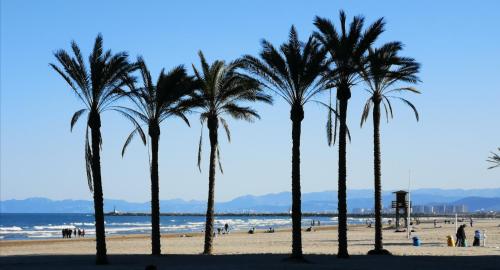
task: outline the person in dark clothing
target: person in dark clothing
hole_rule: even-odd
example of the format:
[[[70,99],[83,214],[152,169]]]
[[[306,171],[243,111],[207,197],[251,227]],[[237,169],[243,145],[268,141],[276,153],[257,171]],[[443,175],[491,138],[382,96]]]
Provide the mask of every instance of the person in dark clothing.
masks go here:
[[[466,235],[465,230],[466,224],[463,224],[462,227],[461,233],[462,247],[466,247]]]
[[[481,233],[480,230],[476,230],[474,236],[473,246],[480,246]]]
[[[225,232],[228,233],[229,229],[229,225],[226,223],[224,226]]]
[[[461,247],[462,245],[462,240],[461,235],[462,235],[461,231],[463,230],[462,225],[458,227],[456,234],[456,245],[457,247]]]
[[[466,225],[464,224],[460,226],[457,231],[457,247],[465,247],[466,245],[466,238],[465,229]]]

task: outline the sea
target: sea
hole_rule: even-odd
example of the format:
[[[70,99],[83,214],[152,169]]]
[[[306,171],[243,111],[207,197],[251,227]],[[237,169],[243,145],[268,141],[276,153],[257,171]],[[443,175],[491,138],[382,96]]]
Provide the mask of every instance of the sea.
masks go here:
[[[13,213],[0,213],[0,241],[5,240],[19,240],[42,239],[61,238],[63,229],[85,229],[85,237],[95,237],[94,217],[93,214],[63,214],[59,213],[43,214]],[[275,229],[291,227],[291,217],[287,216],[215,216],[215,228],[223,228],[226,223],[231,231],[247,231],[252,228],[261,229],[275,228]],[[151,232],[151,227],[150,216],[111,216],[105,216],[105,229],[107,235],[146,234]],[[204,230],[205,216],[167,216],[160,217],[160,225],[161,233],[184,233],[201,232]],[[321,225],[337,225],[337,217],[313,216],[309,216],[302,219],[302,226],[308,228],[311,224],[312,220],[319,221]],[[368,221],[363,218],[349,218],[347,223],[354,224],[363,224]]]

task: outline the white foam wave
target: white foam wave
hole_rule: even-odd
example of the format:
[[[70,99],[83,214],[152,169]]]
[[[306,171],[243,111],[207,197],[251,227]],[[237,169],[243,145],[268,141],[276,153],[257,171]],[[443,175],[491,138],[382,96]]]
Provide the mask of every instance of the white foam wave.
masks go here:
[[[74,222],[69,224],[72,224],[70,225],[77,226],[92,226],[96,225],[92,222]]]
[[[0,227],[0,232],[7,231],[20,231],[24,230],[20,227],[16,226],[13,226],[9,227]]]
[[[37,233],[39,234],[34,234],[26,236],[29,238],[51,238],[56,236],[55,234],[49,233]]]
[[[113,229],[108,228],[106,229],[106,233],[113,234],[124,232],[132,232],[134,231],[139,232],[143,232],[150,231],[151,229],[151,227],[125,227],[123,228],[111,228]]]
[[[132,222],[128,222],[120,223],[114,222],[116,223],[110,223],[106,225],[115,226],[151,226],[151,223],[141,223],[137,222],[137,223]]]
[[[33,226],[34,229],[37,230],[53,229],[56,230],[69,229],[73,229],[76,227],[73,225],[50,225],[46,226]]]

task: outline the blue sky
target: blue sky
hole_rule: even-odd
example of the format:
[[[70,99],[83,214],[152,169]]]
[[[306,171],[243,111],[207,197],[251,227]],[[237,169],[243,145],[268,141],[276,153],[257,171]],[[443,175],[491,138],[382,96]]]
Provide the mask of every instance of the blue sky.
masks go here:
[[[500,170],[487,170],[486,159],[491,151],[500,146],[500,22],[498,1],[412,1],[264,1],[69,1],[1,0],[1,125],[0,198],[5,199],[41,196],[57,199],[91,199],[85,179],[83,152],[84,130],[83,120],[70,134],[69,123],[72,114],[82,106],[64,81],[47,64],[54,61],[53,52],[59,48],[69,49],[70,41],[75,40],[87,56],[98,32],[103,34],[105,47],[117,52],[127,50],[133,58],[142,54],[155,78],[163,67],[168,69],[180,64],[198,64],[197,51],[202,49],[209,61],[217,59],[232,60],[244,54],[256,54],[260,48],[259,41],[263,38],[280,45],[287,37],[290,26],[294,23],[303,41],[314,29],[312,21],[316,15],[329,18],[337,24],[339,9],[344,9],[349,17],[363,13],[368,23],[383,16],[387,21],[386,31],[381,37],[379,43],[398,40],[406,44],[404,54],[416,58],[422,65],[420,90],[424,93],[418,96],[407,96],[418,106],[422,120],[417,123],[409,109],[399,104],[395,106],[395,118],[388,123],[382,122],[382,172],[384,189],[407,188],[408,169],[412,170],[413,187],[472,188],[500,187]],[[288,106],[277,97],[274,106],[256,105],[263,119],[252,124],[230,120],[233,140],[230,144],[221,136],[222,161],[226,173],[216,176],[216,200],[227,200],[243,194],[261,194],[291,190],[291,126]],[[175,118],[163,124],[160,145],[160,198],[207,199],[208,148],[204,148],[203,171],[200,175],[196,167],[197,144],[200,128],[196,115],[191,115],[191,129]],[[120,154],[121,147],[131,127],[127,121],[112,112],[103,115],[103,141],[102,164],[105,197],[141,201],[149,200],[149,184],[147,151],[138,140],[131,144],[124,159]],[[305,192],[337,189],[337,147],[327,148],[324,129],[326,117],[325,109],[311,103],[306,107],[302,136],[302,187]],[[363,103],[367,96],[362,84],[354,88],[348,116],[352,135],[352,143],[348,145],[348,188],[372,188],[372,126],[358,127]]]

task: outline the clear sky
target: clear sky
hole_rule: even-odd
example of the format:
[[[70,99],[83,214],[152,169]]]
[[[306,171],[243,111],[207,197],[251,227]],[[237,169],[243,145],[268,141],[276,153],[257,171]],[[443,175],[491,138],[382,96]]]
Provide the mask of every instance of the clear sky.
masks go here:
[[[126,49],[134,59],[138,54],[144,57],[155,78],[163,67],[168,69],[180,64],[198,64],[197,51],[201,49],[210,61],[217,59],[232,60],[244,54],[256,54],[260,49],[260,39],[265,38],[278,45],[286,39],[290,26],[294,23],[303,41],[314,29],[313,18],[317,15],[329,18],[337,24],[339,9],[344,9],[348,16],[364,14],[368,23],[384,16],[388,25],[379,42],[398,40],[405,44],[404,54],[415,58],[422,63],[421,83],[418,87],[424,94],[410,97],[421,113],[421,121],[417,123],[409,109],[399,104],[395,106],[395,118],[388,123],[382,121],[382,172],[384,189],[406,188],[409,168],[412,173],[412,187],[467,188],[500,187],[500,169],[488,170],[486,159],[500,144],[500,1],[493,1],[265,1],[71,1],[1,0],[1,200],[39,196],[57,199],[91,199],[84,172],[84,121],[79,122],[71,134],[69,126],[71,115],[82,106],[62,78],[47,65],[54,61],[53,52],[59,48],[69,49],[70,41],[75,40],[87,56],[98,32],[103,34],[105,47],[117,52]],[[222,160],[225,173],[216,175],[216,201],[227,200],[243,194],[261,194],[291,190],[291,125],[288,106],[277,97],[274,106],[257,105],[263,119],[253,124],[230,120],[233,141],[229,144],[221,135]],[[168,120],[163,126],[160,144],[160,198],[206,199],[208,184],[208,143],[204,143],[203,173],[196,168],[197,148],[200,125],[196,115],[191,115],[191,129],[177,119]],[[104,113],[102,121],[103,144],[102,165],[105,198],[118,198],[134,201],[149,201],[150,189],[146,148],[137,140],[131,144],[125,157],[120,156],[121,147],[132,126],[115,113]],[[325,137],[326,110],[310,103],[306,108],[302,134],[302,192],[333,190],[337,185],[337,147],[328,148]],[[348,146],[348,188],[373,188],[372,126],[359,127],[363,101],[368,97],[361,84],[354,89],[349,112],[352,141]]]

